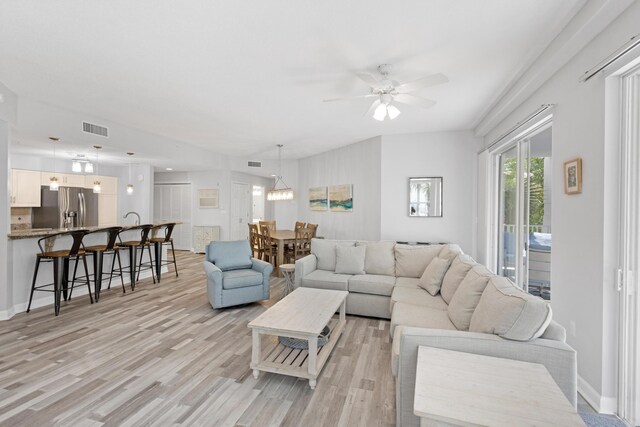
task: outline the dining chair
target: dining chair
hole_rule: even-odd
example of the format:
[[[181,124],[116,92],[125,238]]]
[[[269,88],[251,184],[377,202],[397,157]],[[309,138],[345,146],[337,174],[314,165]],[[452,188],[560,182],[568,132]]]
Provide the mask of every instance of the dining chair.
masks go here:
[[[276,221],[274,220],[272,221],[259,221],[259,227],[261,234],[264,228],[269,228],[270,232],[272,232],[276,231]]]
[[[317,232],[318,224],[315,224],[307,223],[305,227],[311,230],[312,230],[312,237],[315,238],[317,237]]]
[[[259,229],[257,224],[248,223],[249,231],[249,240],[252,251],[253,256],[258,259],[262,259],[262,247]]]
[[[286,257],[289,261],[287,262],[295,263],[296,260],[308,255],[311,253],[310,248],[311,240],[313,236],[313,230],[309,228],[299,228],[295,230],[295,237],[293,247],[286,251]]]
[[[304,222],[296,221],[295,225],[294,230],[297,230],[299,228],[305,228],[305,224]]]
[[[262,253],[262,259],[272,264],[274,267],[277,266],[277,245],[273,243],[271,236],[271,229],[266,226],[264,227],[260,227],[260,234]]]

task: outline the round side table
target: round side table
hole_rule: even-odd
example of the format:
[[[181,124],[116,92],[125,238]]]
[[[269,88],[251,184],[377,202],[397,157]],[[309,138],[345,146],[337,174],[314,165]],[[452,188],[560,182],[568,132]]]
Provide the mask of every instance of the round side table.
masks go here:
[[[285,296],[294,290],[295,276],[295,264],[284,264],[279,266],[279,268],[283,275],[285,282],[285,287],[284,294]]]

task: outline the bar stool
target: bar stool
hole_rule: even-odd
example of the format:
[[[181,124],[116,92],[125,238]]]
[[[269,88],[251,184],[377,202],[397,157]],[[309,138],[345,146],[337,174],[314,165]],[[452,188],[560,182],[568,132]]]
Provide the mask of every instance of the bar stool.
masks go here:
[[[115,277],[120,277],[123,293],[126,293],[123,276],[121,261],[119,252],[120,248],[116,244],[118,236],[122,228],[115,226],[96,230],[86,233],[85,237],[91,234],[102,233],[106,234],[107,240],[106,245],[99,245],[85,246],[84,249],[87,254],[93,256],[93,268],[95,301],[98,302],[103,280],[102,278],[103,274],[109,274],[109,279],[108,288],[109,290],[114,274],[116,258],[118,262],[118,273],[115,274]],[[108,273],[103,271],[103,263],[105,254],[113,256],[111,265],[111,269]]]
[[[174,266],[176,277],[178,277],[178,272],[172,235],[173,230],[177,223],[169,223],[157,226],[152,229],[152,237],[149,241],[154,245],[155,253],[155,258],[156,276],[159,283],[161,280],[161,269],[163,266],[173,264]],[[170,245],[172,253],[173,260],[164,262],[162,260],[162,247],[165,245]],[[160,236],[159,238],[157,235],[161,229],[164,229],[164,237]]]
[[[41,252],[37,254],[30,296],[27,312],[29,313],[33,297],[35,291],[54,292],[54,312],[56,316],[60,313],[61,297],[68,301],[68,285],[69,263],[71,260],[75,261],[74,275],[71,290],[72,292],[76,279],[75,274],[77,270],[77,264],[80,259],[83,261],[86,278],[89,276],[87,267],[85,251],[81,249],[83,236],[87,233],[83,230],[75,230],[75,231],[56,233],[39,239],[37,243]],[[44,285],[36,286],[37,275],[39,270],[40,262],[53,262],[53,268],[54,282]],[[49,248],[49,242],[54,242],[60,236],[71,236],[73,240],[70,249],[53,250],[53,244]],[[89,280],[86,280],[91,304],[93,304],[93,300]],[[53,289],[44,289],[53,285]]]
[[[149,235],[152,228],[152,224],[145,224],[129,228],[125,228],[121,229],[118,235],[118,247],[128,249],[129,251],[129,264],[128,268],[123,268],[123,272],[128,272],[130,276],[130,283],[132,291],[135,289],[137,264],[137,249],[142,247],[141,260],[144,253],[145,246],[148,250],[150,263],[152,261],[151,248],[150,249]],[[139,230],[140,230],[140,239],[136,240],[122,241],[122,236],[125,232]],[[154,285],[156,283],[153,268],[151,268],[153,281]]]

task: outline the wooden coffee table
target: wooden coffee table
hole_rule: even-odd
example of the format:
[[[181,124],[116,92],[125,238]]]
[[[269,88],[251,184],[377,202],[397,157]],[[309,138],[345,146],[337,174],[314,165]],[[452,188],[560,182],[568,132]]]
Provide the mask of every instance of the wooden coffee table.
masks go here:
[[[346,322],[345,310],[347,291],[342,291],[306,288],[298,288],[292,292],[248,324],[252,330],[253,342],[251,368],[256,379],[261,371],[287,375],[308,379],[311,390],[315,388],[317,378],[344,329]],[[263,335],[288,337],[308,340],[308,349],[293,349],[280,344],[276,338],[263,347]],[[326,325],[331,329],[329,341],[319,349],[317,345],[318,337]],[[337,318],[333,316],[339,308],[340,312]]]
[[[414,414],[420,417],[421,427],[446,425],[451,426],[493,426],[498,427],[527,426],[584,426],[584,422],[543,365],[515,360],[420,346],[418,352],[414,405]]]

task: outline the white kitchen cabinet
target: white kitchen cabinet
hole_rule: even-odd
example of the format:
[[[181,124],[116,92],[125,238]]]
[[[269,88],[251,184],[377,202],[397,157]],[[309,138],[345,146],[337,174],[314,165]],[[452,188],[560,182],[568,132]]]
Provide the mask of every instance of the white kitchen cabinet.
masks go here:
[[[103,227],[114,226],[118,225],[118,202],[116,194],[105,194],[101,192],[98,197],[98,226]]]
[[[35,171],[12,169],[11,202],[11,207],[40,207],[41,203],[41,177],[39,171]]]
[[[101,190],[101,194],[105,194],[116,195],[117,193],[118,181],[117,177],[104,176],[90,175],[85,176],[84,188],[93,189],[94,184],[95,180],[100,181]]]
[[[56,172],[57,173],[43,171],[44,172],[40,172],[41,185],[46,186],[50,185],[50,178],[54,176],[58,179],[59,186],[70,187],[77,187],[81,188],[84,187],[85,179],[85,175],[67,174]]]

